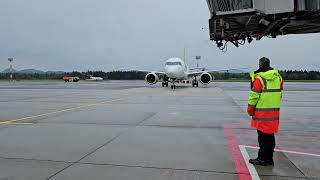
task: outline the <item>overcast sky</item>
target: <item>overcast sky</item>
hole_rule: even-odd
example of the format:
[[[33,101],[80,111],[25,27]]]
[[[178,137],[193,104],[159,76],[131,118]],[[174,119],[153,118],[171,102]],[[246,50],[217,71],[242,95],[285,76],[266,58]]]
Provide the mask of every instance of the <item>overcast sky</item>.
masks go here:
[[[183,57],[183,50],[185,46],[189,66],[194,67],[195,63],[194,56],[202,55],[201,65],[206,66],[210,69],[221,69],[257,65],[257,59],[262,56],[270,57],[272,65],[279,69],[315,69],[317,64],[320,71],[320,34],[306,35],[294,35],[272,39],[263,39],[241,47],[236,48],[229,44],[227,54],[220,51],[213,42],[209,41],[208,30],[202,30],[202,27],[208,27],[209,12],[205,0],[75,0],[1,0],[0,13],[0,71],[8,67],[7,57],[15,57],[14,65],[16,69],[33,68],[44,70],[62,70],[66,71],[77,70],[109,70],[113,68],[133,68],[157,70],[161,70],[166,59],[170,57]]]

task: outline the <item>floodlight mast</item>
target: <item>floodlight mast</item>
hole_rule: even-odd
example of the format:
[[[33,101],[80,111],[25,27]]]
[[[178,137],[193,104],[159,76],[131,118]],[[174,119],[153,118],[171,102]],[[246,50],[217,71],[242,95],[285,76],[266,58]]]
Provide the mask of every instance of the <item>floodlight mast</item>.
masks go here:
[[[201,58],[201,56],[196,56],[195,59],[196,59],[196,63],[197,63],[196,67],[199,68],[199,61]]]
[[[11,57],[9,58],[8,59],[9,63],[9,67],[10,79],[12,82],[13,78],[13,58]]]

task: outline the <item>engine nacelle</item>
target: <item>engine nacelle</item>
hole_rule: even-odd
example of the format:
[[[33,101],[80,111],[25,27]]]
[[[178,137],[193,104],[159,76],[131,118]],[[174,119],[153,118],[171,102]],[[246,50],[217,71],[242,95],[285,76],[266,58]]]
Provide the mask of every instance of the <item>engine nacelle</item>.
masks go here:
[[[159,80],[159,76],[154,73],[149,73],[145,76],[145,80],[146,80],[148,84],[152,85],[157,83]]]
[[[199,76],[199,80],[202,84],[207,85],[214,79],[212,75],[206,72],[203,73]]]

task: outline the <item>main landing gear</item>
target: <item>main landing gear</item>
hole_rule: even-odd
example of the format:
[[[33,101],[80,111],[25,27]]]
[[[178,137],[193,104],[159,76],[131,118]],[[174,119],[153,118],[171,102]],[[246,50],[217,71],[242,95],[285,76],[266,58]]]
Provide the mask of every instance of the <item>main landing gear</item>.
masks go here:
[[[169,86],[169,82],[168,81],[166,82],[162,82],[162,87],[168,87]],[[174,82],[172,82],[171,89],[176,89],[176,84],[175,86]]]
[[[162,87],[168,87],[169,82],[167,81],[163,81],[162,83]]]
[[[199,84],[197,80],[196,76],[194,76],[194,80],[192,82],[192,87],[199,87]]]
[[[192,83],[192,87],[199,87],[199,85],[198,81],[193,81]]]
[[[164,74],[162,85],[162,87],[168,87],[169,82],[169,78],[165,75]]]

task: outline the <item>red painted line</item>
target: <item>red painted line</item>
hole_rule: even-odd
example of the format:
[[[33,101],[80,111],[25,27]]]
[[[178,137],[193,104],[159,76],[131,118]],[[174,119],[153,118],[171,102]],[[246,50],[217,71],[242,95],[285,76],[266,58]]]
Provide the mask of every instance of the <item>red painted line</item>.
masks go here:
[[[244,159],[241,153],[237,142],[234,136],[232,126],[229,124],[225,124],[224,127],[225,132],[225,136],[228,142],[229,147],[231,152],[232,157],[235,167],[236,172],[239,180],[252,180],[252,178],[249,171],[247,167]]]

